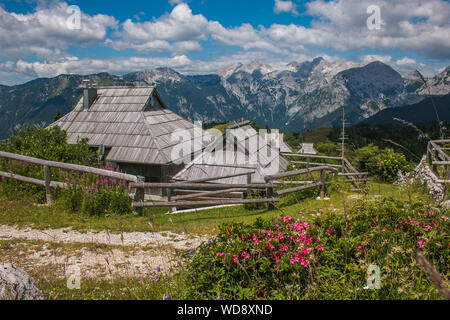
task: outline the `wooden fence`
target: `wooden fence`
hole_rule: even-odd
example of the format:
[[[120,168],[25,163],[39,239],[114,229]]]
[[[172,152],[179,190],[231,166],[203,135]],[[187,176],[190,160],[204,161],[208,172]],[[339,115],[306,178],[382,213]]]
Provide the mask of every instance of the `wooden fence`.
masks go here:
[[[51,203],[52,199],[52,188],[58,187],[62,188],[66,187],[66,183],[53,181],[52,180],[51,168],[55,168],[80,172],[99,175],[100,176],[112,178],[129,182],[139,182],[139,177],[132,175],[116,172],[108,170],[78,165],[44,160],[0,151],[0,158],[19,161],[43,166],[44,172],[44,180],[41,180],[22,176],[9,172],[9,173],[0,171],[0,177],[12,179],[45,187],[46,191],[46,197],[47,203]]]
[[[325,181],[325,172],[330,171],[337,174],[337,169],[327,166],[323,166],[313,168],[283,173],[265,177],[265,183],[251,183],[251,176],[254,172],[249,172],[223,177],[213,177],[195,181],[186,182],[164,183],[131,183],[130,187],[139,190],[143,190],[146,188],[162,188],[167,190],[168,198],[168,202],[144,202],[143,192],[138,192],[132,207],[138,208],[155,207],[164,207],[189,208],[205,206],[211,206],[235,204],[248,204],[267,203],[269,209],[273,209],[275,203],[280,202],[280,196],[307,189],[321,186],[323,187],[330,182]],[[280,185],[287,185],[278,179],[308,174],[316,171],[320,171],[320,181],[309,183],[305,181],[289,181],[288,184],[295,185],[304,185],[274,192],[275,188]],[[247,184],[235,184],[211,183],[214,181],[232,177],[247,175]],[[252,191],[261,192],[264,196],[254,199],[247,199]],[[186,193],[182,195],[173,195],[176,193],[182,193]]]
[[[368,178],[368,172],[359,172],[346,158],[340,157],[334,157],[317,155],[301,154],[283,153],[284,156],[288,158],[299,158],[306,159],[306,161],[299,161],[295,160],[290,162],[293,164],[303,165],[308,168],[313,167],[318,167],[326,165],[340,171],[339,176],[346,177],[345,183],[352,183],[356,187],[355,191],[366,191],[367,187],[367,182],[372,180]],[[323,161],[326,163],[313,162],[314,159]]]
[[[439,179],[434,182],[439,183],[450,183],[450,156],[444,151],[450,149],[442,146],[446,144],[450,144],[450,140],[433,140],[428,143],[427,152],[426,156],[428,161],[430,165],[431,163],[432,170]]]
[[[186,182],[178,181],[167,183],[145,183],[143,177],[90,167],[44,160],[0,151],[0,158],[24,162],[42,166],[44,171],[44,180],[21,176],[10,172],[0,172],[0,177],[16,180],[45,187],[47,204],[52,202],[52,188],[64,188],[68,186],[65,182],[52,181],[51,168],[55,168],[97,175],[125,181],[130,195],[135,189],[133,206],[137,214],[141,214],[146,207],[193,208],[207,206],[267,203],[269,209],[273,209],[275,203],[280,202],[280,197],[292,193],[312,188],[321,187],[321,196],[323,197],[325,185],[331,183],[325,180],[325,173],[330,172],[337,175],[338,171],[334,166],[325,165],[272,175],[265,177],[265,183],[252,183],[252,175],[256,172],[248,171],[243,173],[226,176],[213,177]],[[168,198],[166,202],[145,202],[145,188],[162,188],[167,190]],[[315,172],[320,172],[320,181],[283,181],[281,179],[309,174]],[[247,175],[247,184],[234,184],[214,183],[214,181]],[[254,199],[249,199],[251,192],[258,192],[261,196]],[[275,191],[279,185],[292,187]]]

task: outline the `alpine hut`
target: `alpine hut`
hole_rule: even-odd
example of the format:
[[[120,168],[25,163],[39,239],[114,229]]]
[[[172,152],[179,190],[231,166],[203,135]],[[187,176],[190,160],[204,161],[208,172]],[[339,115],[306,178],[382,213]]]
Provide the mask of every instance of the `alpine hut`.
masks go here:
[[[289,163],[280,153],[279,149],[272,146],[268,135],[263,137],[251,126],[249,121],[245,121],[228,127],[223,135],[217,138],[215,143],[210,144],[205,150],[174,177],[175,180],[182,181],[194,181],[200,179],[219,177],[229,177],[212,181],[212,183],[239,184],[244,184],[248,182],[249,173],[251,173],[251,183],[264,183],[264,176],[277,173],[286,169]]]
[[[75,144],[81,139],[87,138],[90,147],[99,151],[104,161],[126,173],[145,177],[145,182],[169,182],[171,177],[183,169],[184,165],[173,160],[172,150],[181,142],[173,140],[171,134],[177,130],[188,130],[193,140],[196,134],[206,134],[202,130],[194,129],[194,124],[186,120],[168,109],[162,100],[155,86],[131,87],[94,87],[88,84],[83,90],[83,96],[72,111],[50,126],[57,126],[66,131],[69,144]],[[192,155],[200,153],[207,144],[201,138],[202,143],[192,143]],[[162,191],[156,191],[150,192],[158,194]]]

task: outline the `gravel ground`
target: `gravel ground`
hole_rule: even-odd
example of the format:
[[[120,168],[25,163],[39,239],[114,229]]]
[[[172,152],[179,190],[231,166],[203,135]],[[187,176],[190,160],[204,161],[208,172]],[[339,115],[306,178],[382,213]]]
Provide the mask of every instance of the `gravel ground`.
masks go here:
[[[82,278],[109,279],[116,277],[130,277],[134,278],[151,277],[156,278],[163,273],[169,272],[170,268],[178,263],[179,259],[177,250],[185,250],[194,249],[209,239],[193,235],[181,235],[169,232],[153,233],[143,233],[137,232],[118,234],[111,234],[105,231],[97,233],[92,232],[82,233],[68,229],[45,230],[23,229],[0,225],[0,243],[9,244],[2,247],[0,251],[0,263],[12,263],[34,274],[40,270],[47,270],[51,277],[62,278],[67,278],[67,271],[74,266],[80,267]],[[161,273],[156,270],[161,269]]]

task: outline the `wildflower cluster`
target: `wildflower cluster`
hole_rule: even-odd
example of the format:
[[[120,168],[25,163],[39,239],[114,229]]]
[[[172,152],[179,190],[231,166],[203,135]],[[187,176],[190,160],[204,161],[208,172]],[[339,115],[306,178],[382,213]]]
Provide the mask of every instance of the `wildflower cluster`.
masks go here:
[[[61,171],[60,175],[69,187],[63,190],[60,190],[62,199],[66,206],[73,211],[80,211],[92,215],[119,214],[131,213],[131,199],[128,195],[124,181],[108,177],[104,177],[91,174],[86,174],[80,175],[76,173],[71,174]],[[119,168],[105,167],[101,168],[111,171],[120,172]]]
[[[446,278],[450,277],[449,217],[447,212],[434,209],[423,203],[408,204],[390,199],[376,200],[363,199],[352,206],[346,216],[332,212],[308,222],[301,222],[285,216],[275,220],[257,220],[252,226],[237,223],[222,225],[216,239],[206,243],[196,250],[196,254],[189,259],[184,269],[189,279],[188,298],[215,299],[219,296],[223,299],[327,299],[331,297],[344,299],[440,299],[440,295],[416,261],[416,252],[420,250],[433,266]],[[377,265],[381,271],[381,290],[362,290],[367,284],[367,270],[370,265]]]
[[[217,289],[213,296],[229,297],[230,291],[235,290],[238,283],[240,287],[247,287],[252,289],[243,289],[242,298],[250,298],[263,297],[267,292],[273,290],[281,285],[280,290],[284,291],[286,283],[307,282],[310,269],[316,264],[320,256],[326,249],[321,243],[319,235],[313,237],[315,226],[305,222],[294,221],[291,217],[283,217],[273,221],[258,220],[253,226],[246,226],[236,223],[222,226],[220,234],[214,241],[210,241],[199,249],[194,257],[190,256],[189,266],[195,274],[201,269],[208,272],[208,276],[203,283],[201,276],[197,281],[197,285],[204,286],[209,286],[213,283],[217,284]],[[292,278],[292,273],[297,276]]]

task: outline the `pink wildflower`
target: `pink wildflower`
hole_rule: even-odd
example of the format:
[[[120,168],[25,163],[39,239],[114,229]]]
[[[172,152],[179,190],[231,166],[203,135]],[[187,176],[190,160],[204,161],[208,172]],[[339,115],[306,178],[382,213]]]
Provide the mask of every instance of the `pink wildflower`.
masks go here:
[[[237,263],[239,262],[239,260],[237,256],[235,255],[233,255],[233,261]]]
[[[326,232],[330,237],[334,231],[333,229],[327,229]]]
[[[282,217],[283,222],[285,223],[289,223],[292,219],[293,218],[289,216],[287,217]]]
[[[249,259],[250,257],[250,256],[247,252],[243,252],[241,256],[241,257],[245,259]]]
[[[418,240],[418,245],[420,249],[424,249],[425,247],[425,242],[421,240],[419,242]]]
[[[322,246],[317,246],[316,249],[317,251],[322,252],[324,251],[324,247]]]
[[[310,251],[309,248],[303,248],[302,252],[301,253],[301,254],[306,255],[308,255]]]
[[[362,246],[363,245],[358,245],[358,249],[362,252],[360,253],[365,253],[365,251]]]
[[[217,257],[221,257],[225,256],[225,253],[223,252],[219,252],[221,253],[217,253],[216,257],[217,255]]]

